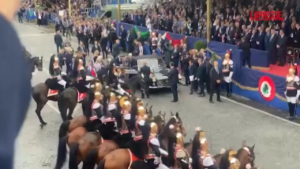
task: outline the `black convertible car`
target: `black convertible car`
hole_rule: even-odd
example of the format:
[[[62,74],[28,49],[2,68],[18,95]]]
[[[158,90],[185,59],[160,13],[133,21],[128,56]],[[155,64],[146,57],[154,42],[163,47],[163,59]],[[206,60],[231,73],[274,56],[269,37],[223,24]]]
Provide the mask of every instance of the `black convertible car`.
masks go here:
[[[144,56],[139,56],[133,57],[137,62],[137,67],[133,68],[125,68],[125,74],[130,75],[128,76],[133,76],[138,74],[140,69],[143,65],[143,61],[144,63],[146,60],[147,66],[149,66],[151,69],[151,73],[150,77],[152,80],[152,85],[149,86],[150,89],[155,89],[170,88],[170,86],[168,80],[168,73],[170,69],[166,67],[166,65],[164,61],[160,56],[156,55],[142,55]]]

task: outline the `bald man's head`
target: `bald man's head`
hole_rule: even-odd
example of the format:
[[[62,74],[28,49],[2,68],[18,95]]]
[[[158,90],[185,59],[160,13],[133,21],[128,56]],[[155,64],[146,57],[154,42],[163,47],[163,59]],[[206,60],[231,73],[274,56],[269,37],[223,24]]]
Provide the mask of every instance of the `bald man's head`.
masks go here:
[[[142,62],[144,66],[148,64],[146,63],[148,62],[144,61]]]

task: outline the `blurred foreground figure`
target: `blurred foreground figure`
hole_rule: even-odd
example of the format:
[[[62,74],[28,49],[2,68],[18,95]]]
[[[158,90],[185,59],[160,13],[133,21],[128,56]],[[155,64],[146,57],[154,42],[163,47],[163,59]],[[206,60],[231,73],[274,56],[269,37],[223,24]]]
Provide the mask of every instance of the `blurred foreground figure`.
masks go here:
[[[25,55],[19,40],[17,34],[11,24],[14,17],[15,13],[20,7],[20,0],[0,0],[0,36],[2,40],[0,42],[0,59],[1,57],[0,66],[0,76],[1,80],[0,87],[0,143],[0,159],[1,167],[8,169],[13,169],[14,146],[16,138],[22,125],[29,105],[31,85],[30,82],[31,72],[25,59]]]

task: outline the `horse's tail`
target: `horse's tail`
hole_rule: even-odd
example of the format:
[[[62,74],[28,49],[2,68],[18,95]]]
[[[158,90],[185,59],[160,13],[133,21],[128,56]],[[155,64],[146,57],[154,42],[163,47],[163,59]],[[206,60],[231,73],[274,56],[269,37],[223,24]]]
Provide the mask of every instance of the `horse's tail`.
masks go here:
[[[94,168],[95,165],[97,160],[98,154],[98,150],[100,150],[96,147],[92,149],[88,152],[88,153],[84,160],[83,165],[83,169],[88,168]]]
[[[60,112],[61,116],[64,122],[65,121],[67,120],[67,109],[64,98],[64,94],[62,92],[59,96],[57,103],[58,104],[58,108]]]
[[[105,169],[105,159],[103,159],[103,161],[102,159],[98,165],[97,169]]]
[[[79,148],[79,143],[71,143],[70,146],[69,161],[69,168],[72,169],[78,169],[77,156],[78,156]]]
[[[64,121],[60,126],[59,131],[59,138],[65,137],[68,133],[69,127],[69,126],[71,122],[70,120],[66,120],[68,121]]]
[[[55,167],[55,169],[61,169],[63,166],[66,159],[67,147],[66,148],[67,144],[68,136],[66,136],[60,139],[59,140],[57,155],[57,159]]]

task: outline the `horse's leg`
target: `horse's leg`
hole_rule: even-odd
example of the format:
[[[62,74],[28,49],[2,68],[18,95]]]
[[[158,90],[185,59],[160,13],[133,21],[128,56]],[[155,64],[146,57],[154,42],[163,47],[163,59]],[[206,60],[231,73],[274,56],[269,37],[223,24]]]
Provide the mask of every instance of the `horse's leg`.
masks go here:
[[[45,123],[41,115],[41,111],[47,102],[48,101],[47,98],[45,98],[41,97],[41,98],[36,100],[37,106],[35,111],[37,115],[40,122],[40,127],[43,128],[43,126],[47,125],[46,121]]]
[[[73,104],[69,107],[69,109],[67,117],[68,120],[72,120],[73,119],[72,115],[77,104],[77,103]]]

